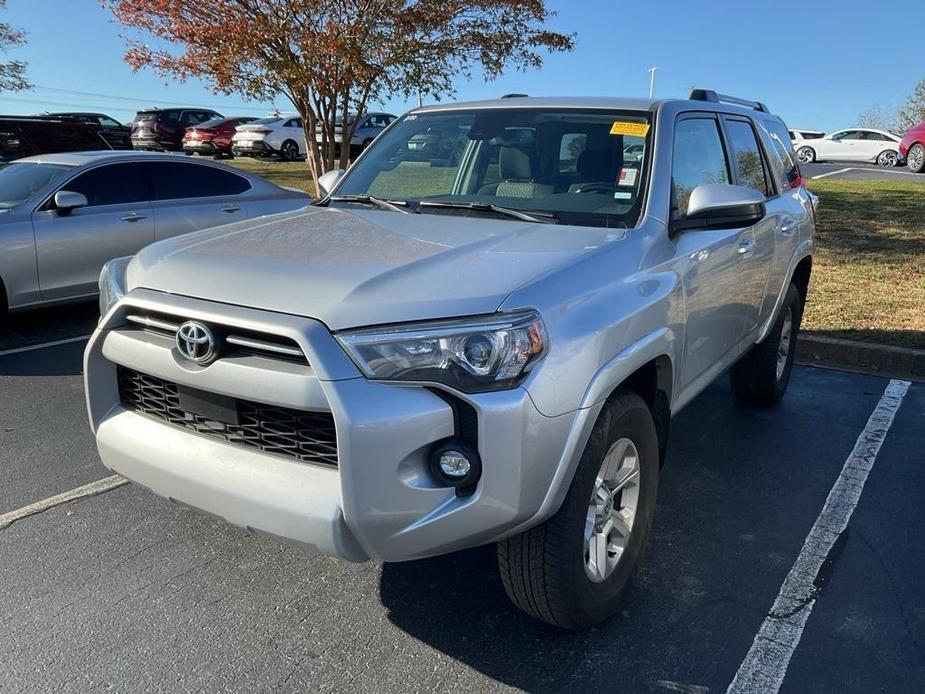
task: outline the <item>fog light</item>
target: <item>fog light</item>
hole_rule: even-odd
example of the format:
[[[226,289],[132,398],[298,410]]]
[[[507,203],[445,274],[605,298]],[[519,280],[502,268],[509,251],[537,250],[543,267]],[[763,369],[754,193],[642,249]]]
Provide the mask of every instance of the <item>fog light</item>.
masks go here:
[[[439,465],[442,472],[449,478],[463,478],[468,475],[471,469],[471,463],[464,453],[451,449],[443,451],[439,458]]]
[[[440,485],[457,487],[457,494],[468,494],[474,490],[481,474],[481,462],[477,451],[472,447],[458,440],[448,440],[435,447],[431,453],[430,460],[430,471]]]

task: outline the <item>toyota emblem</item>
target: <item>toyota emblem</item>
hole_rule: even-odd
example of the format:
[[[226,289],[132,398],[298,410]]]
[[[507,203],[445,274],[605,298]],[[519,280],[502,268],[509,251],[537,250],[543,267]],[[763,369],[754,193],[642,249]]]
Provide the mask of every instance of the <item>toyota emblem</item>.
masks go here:
[[[187,359],[197,364],[204,365],[211,363],[216,358],[216,348],[214,335],[206,325],[195,321],[187,321],[180,326],[176,334],[176,346],[179,353]]]

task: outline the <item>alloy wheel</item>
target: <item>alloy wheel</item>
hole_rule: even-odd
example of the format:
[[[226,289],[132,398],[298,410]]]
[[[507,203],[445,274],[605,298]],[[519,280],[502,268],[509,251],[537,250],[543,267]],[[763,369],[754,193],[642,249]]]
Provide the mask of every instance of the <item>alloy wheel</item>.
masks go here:
[[[925,149],[920,145],[915,145],[909,150],[907,158],[907,163],[910,169],[917,172],[920,171],[925,163]]]
[[[878,164],[882,167],[886,168],[895,167],[898,163],[898,155],[895,151],[889,150],[881,153],[878,158]]]
[[[811,163],[815,160],[815,156],[813,150],[808,147],[803,147],[798,150],[797,155],[798,160],[802,163]]]
[[[598,472],[590,500],[584,528],[584,549],[585,571],[592,582],[602,582],[611,576],[629,543],[638,508],[640,476],[639,454],[633,441],[627,438],[619,438],[608,451]]]

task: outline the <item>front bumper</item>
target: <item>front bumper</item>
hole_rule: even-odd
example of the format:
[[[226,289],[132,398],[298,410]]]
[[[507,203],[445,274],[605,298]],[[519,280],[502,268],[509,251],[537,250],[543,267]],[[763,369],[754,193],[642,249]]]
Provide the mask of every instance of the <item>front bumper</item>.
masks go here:
[[[392,562],[435,555],[489,542],[541,519],[536,517],[561,465],[567,465],[571,454],[565,454],[576,415],[548,418],[539,413],[524,389],[463,397],[478,413],[478,446],[484,472],[473,495],[458,497],[452,488],[440,486],[428,472],[428,456],[435,444],[459,434],[452,399],[423,387],[380,384],[364,379],[323,325],[310,319],[222,305],[145,290],[134,290],[106,317],[92,337],[85,354],[85,376],[90,417],[103,465],[169,499],[224,518],[231,523],[356,561],[372,557]],[[316,465],[210,438],[127,409],[121,402],[116,372],[119,365],[193,388],[282,407],[331,412],[336,426],[337,467]],[[293,339],[307,356],[308,365],[244,355],[229,356],[203,368],[184,362],[168,339],[126,324],[125,315],[149,311]]]

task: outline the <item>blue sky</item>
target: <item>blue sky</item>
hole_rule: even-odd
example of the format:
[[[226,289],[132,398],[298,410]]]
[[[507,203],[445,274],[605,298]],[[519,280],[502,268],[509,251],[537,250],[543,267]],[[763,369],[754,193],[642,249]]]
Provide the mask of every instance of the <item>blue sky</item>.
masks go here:
[[[641,2],[610,0],[547,0],[558,13],[552,23],[553,28],[578,34],[574,52],[549,57],[543,70],[526,73],[511,71],[495,82],[459,82],[456,99],[490,98],[507,92],[524,92],[534,95],[647,95],[649,66],[657,66],[656,96],[686,96],[692,85],[763,100],[792,126],[830,131],[852,125],[860,112],[875,105],[895,111],[925,74],[921,42],[908,40],[910,27],[925,27],[925,3],[920,0],[882,0],[874,4],[856,0],[761,3],[745,0],[664,0]],[[29,62],[29,78],[37,87],[32,93],[0,94],[0,113],[31,113],[48,110],[98,110],[128,121],[137,109],[154,105],[208,105],[228,115],[263,115],[271,106],[212,94],[205,82],[168,83],[150,72],[133,73],[123,60],[121,30],[95,0],[10,0],[2,18],[28,31],[29,45],[8,55]],[[382,106],[399,114],[416,104],[396,99]],[[290,110],[282,97],[275,105]]]

